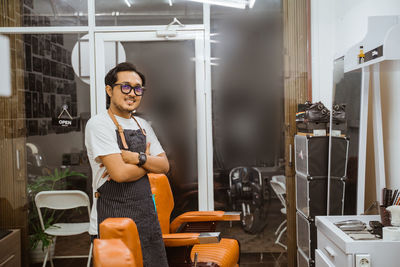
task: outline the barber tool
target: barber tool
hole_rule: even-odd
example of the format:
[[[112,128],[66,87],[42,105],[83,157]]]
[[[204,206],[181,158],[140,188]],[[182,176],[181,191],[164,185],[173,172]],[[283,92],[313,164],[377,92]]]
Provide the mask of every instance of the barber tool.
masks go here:
[[[400,205],[400,191],[399,189],[391,190],[393,189],[383,188],[382,191],[381,207],[382,206],[386,208],[386,207],[396,205]]]
[[[355,240],[372,240],[379,239],[379,238],[367,231],[363,231],[365,232],[353,233],[348,233],[348,236],[354,239]]]
[[[366,224],[361,221],[357,220],[344,220],[346,221],[342,221],[335,223],[336,226],[343,231],[347,232],[348,231],[362,231],[366,229]]]
[[[391,199],[390,200],[390,205],[394,205],[394,203],[393,203],[395,198],[396,198],[398,190],[396,188],[396,191],[395,189]]]
[[[387,192],[388,195],[386,199],[387,201],[387,206],[391,205],[390,204],[390,201],[392,193],[392,191],[390,188]]]
[[[371,233],[377,235],[382,236],[382,232],[383,224],[381,222],[377,221],[371,221],[370,220],[369,225],[371,228]]]
[[[384,188],[382,190],[382,202],[381,202],[383,206],[387,207],[386,206],[386,200],[387,194],[387,190],[388,189]]]

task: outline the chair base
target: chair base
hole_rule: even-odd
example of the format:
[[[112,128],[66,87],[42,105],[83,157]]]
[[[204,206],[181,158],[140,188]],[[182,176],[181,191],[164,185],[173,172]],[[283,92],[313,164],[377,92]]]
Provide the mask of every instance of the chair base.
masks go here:
[[[285,250],[287,250],[287,246],[280,242],[280,240],[284,232],[286,232],[287,228],[286,225],[280,232],[275,242],[275,244],[282,246]]]
[[[87,265],[87,267],[89,267],[91,266],[91,262],[93,247],[93,243],[91,243],[88,255],[80,255],[62,256],[55,256],[51,257],[50,254],[50,247],[48,248],[44,258],[42,267],[45,267],[47,263],[47,261],[50,261],[51,267],[54,267],[53,259],[61,259],[80,258],[88,258]]]

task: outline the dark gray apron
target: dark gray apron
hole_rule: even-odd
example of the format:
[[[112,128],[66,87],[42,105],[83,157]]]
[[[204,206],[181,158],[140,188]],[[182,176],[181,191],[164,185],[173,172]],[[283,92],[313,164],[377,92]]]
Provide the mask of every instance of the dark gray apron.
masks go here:
[[[143,257],[143,263],[144,267],[159,267],[168,266],[165,248],[157,215],[155,209],[149,180],[147,174],[137,181],[121,183],[118,183],[112,180],[105,182],[102,186],[98,188],[99,196],[97,203],[97,207],[98,225],[107,218],[112,217],[125,217],[130,218],[136,223],[140,238]],[[125,139],[130,151],[135,152],[145,152],[146,148],[146,137],[139,128],[138,130],[124,130]],[[117,130],[116,131],[119,148],[123,149],[121,138]]]

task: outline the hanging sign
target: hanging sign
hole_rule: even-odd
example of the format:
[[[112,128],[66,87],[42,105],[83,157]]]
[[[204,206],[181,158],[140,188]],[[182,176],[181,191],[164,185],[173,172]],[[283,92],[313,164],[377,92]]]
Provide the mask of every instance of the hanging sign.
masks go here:
[[[56,118],[52,118],[52,125],[58,127],[76,127],[77,121],[78,120],[74,120],[68,111],[68,107],[67,105],[63,105],[62,110],[58,117]],[[63,116],[63,114],[65,114],[68,116]]]

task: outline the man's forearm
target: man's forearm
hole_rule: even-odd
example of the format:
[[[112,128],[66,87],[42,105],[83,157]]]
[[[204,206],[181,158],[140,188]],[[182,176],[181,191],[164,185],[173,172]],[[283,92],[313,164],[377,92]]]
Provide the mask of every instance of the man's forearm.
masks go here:
[[[147,159],[145,163],[141,166],[149,172],[156,173],[167,173],[169,169],[169,163],[165,153],[161,153],[160,155],[154,156],[147,155]],[[137,165],[139,162],[139,155],[137,152],[123,151],[122,150],[122,155],[124,162],[133,165]]]
[[[141,166],[149,172],[154,173],[162,173],[166,174],[167,173],[169,169],[169,165],[168,161],[165,157],[157,156],[147,156],[147,160],[145,164]]]
[[[143,168],[136,165],[126,164],[125,163],[126,178],[123,182],[128,182],[135,181],[139,179],[144,176],[148,172]]]
[[[117,182],[129,182],[137,180],[144,176],[148,172],[143,168],[139,167],[136,165],[129,164],[124,161],[121,154],[111,154],[106,156],[100,157],[100,159],[106,169],[106,171],[109,175],[110,179],[111,179]]]
[[[120,183],[125,182],[130,182],[135,181],[139,179],[144,176],[147,172],[144,168],[140,167],[139,166],[130,164],[124,163],[117,169],[119,170],[113,170],[115,171],[109,173],[111,179],[115,181]]]

